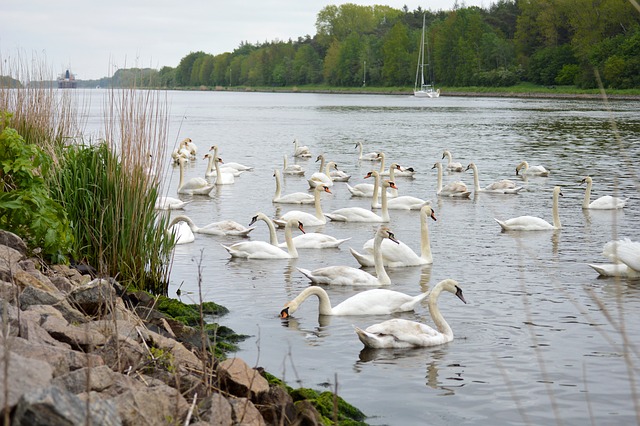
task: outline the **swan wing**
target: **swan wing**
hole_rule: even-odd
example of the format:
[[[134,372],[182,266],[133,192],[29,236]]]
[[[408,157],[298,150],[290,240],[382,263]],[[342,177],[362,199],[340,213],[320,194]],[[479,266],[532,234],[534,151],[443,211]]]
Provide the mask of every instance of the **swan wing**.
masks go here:
[[[311,233],[311,232],[295,236],[292,240],[296,248],[303,249],[313,249],[336,248],[341,244],[352,238],[338,239],[332,236],[320,233]],[[286,242],[279,243],[279,247],[286,247]]]
[[[398,244],[387,239],[384,239],[381,244],[381,248],[383,256],[383,265],[391,268],[402,267],[424,265],[428,263],[427,261],[419,256],[407,245],[401,241]],[[364,243],[363,248],[371,260],[371,264],[362,266],[374,266],[373,259],[373,238]]]
[[[314,204],[314,197],[313,195],[301,192],[296,192],[294,193],[287,194],[278,198],[274,198],[272,201],[275,203],[290,204]]]
[[[622,263],[616,263],[614,264],[587,264],[592,268],[601,276],[606,277],[634,278],[640,277],[640,272],[635,271],[626,265]]]
[[[181,209],[192,201],[183,201],[179,199],[171,197],[159,197],[156,202],[155,209],[162,210],[168,210]]]
[[[301,268],[297,268],[299,271],[314,283],[319,284],[342,285],[380,285],[380,283],[376,277],[362,270],[347,266],[329,266],[327,267],[319,268],[312,271]]]
[[[413,310],[415,303],[413,303],[414,297],[405,294],[397,291],[385,289],[372,289],[360,292],[338,304],[333,309],[333,315],[383,315],[393,313]]]
[[[304,226],[317,226],[325,224],[326,220],[319,219],[314,215],[307,212],[300,211],[296,210],[293,210],[286,213],[278,219],[273,222],[280,226],[284,226],[291,219],[296,219],[304,224]]]
[[[400,196],[398,197],[389,199],[387,203],[388,208],[391,209],[417,210],[419,210],[425,205],[429,204],[430,201],[423,200],[416,197],[408,196]]]
[[[333,221],[354,222],[383,222],[382,218],[370,210],[359,207],[349,207],[340,209],[324,215]]]
[[[640,242],[635,242],[627,238],[615,241],[611,241],[605,244],[603,252],[604,256],[617,263],[622,263],[626,265],[630,268],[640,273]]]
[[[246,242],[241,242],[228,246],[221,244],[229,253],[232,257],[252,259],[287,259],[292,257],[285,251],[264,241],[248,241]]]
[[[542,219],[537,217],[531,216],[522,216],[510,219],[502,221],[495,219],[499,224],[503,230],[507,231],[511,230],[518,231],[525,231],[546,230],[555,229],[553,225]]]
[[[195,237],[189,225],[185,222],[180,221],[169,228],[169,233],[173,233],[175,236],[175,244],[178,245],[190,243],[195,241]]]
[[[600,197],[589,204],[589,209],[620,209],[624,207],[628,199],[626,198],[620,198],[609,196],[609,195]]]
[[[372,197],[373,195],[374,185],[372,184],[361,183],[356,185],[352,187],[347,184],[347,188],[352,196],[361,197]]]
[[[377,348],[399,348],[429,346],[441,344],[451,340],[451,338],[428,326],[414,321],[396,318],[370,326],[364,330],[356,328],[356,332],[363,343],[367,346]]]

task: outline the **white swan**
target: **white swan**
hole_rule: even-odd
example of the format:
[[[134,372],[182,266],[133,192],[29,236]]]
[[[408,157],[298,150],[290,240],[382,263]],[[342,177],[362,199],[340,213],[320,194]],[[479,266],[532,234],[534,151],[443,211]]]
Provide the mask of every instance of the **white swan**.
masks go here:
[[[382,176],[389,176],[390,180],[394,180],[396,176],[413,177],[416,171],[412,168],[403,168],[397,163],[392,163],[387,171],[385,168],[385,155],[383,151],[378,154],[381,162],[380,167],[378,173]]]
[[[553,205],[552,209],[553,221],[553,225],[540,218],[532,216],[521,216],[503,221],[496,219],[503,231],[533,231],[546,230],[561,229],[561,224],[558,209],[558,202],[559,196],[562,196],[561,190],[561,186],[555,186],[553,192]]]
[[[550,172],[544,166],[540,165],[529,166],[528,161],[523,161],[516,166],[516,175],[529,176],[542,176],[544,177],[549,176]],[[523,172],[520,175],[520,170],[524,168]]]
[[[348,315],[384,315],[393,313],[410,311],[414,310],[417,305],[428,296],[429,292],[422,293],[416,296],[411,296],[401,292],[387,289],[371,289],[360,292],[346,299],[332,308],[330,299],[326,291],[322,288],[318,286],[310,286],[302,291],[298,296],[286,303],[280,314],[280,318],[287,318],[292,314],[297,311],[300,305],[308,298],[312,296],[317,296],[319,303],[319,314],[339,316]]]
[[[330,172],[334,169],[337,170],[337,166],[335,162],[331,161],[325,165],[324,172],[317,172],[313,173],[311,177],[307,181],[310,188],[314,188],[320,185],[329,187],[333,186],[333,179]]]
[[[290,219],[285,226],[285,236],[287,252],[278,247],[270,243],[263,241],[252,241],[240,242],[227,246],[221,244],[229,253],[232,257],[252,259],[285,259],[298,258],[298,253],[292,239],[292,227],[296,226],[300,231],[304,233],[304,229],[303,224],[295,219]]]
[[[351,176],[343,171],[338,169],[337,164],[334,170],[330,170],[330,176],[332,181],[345,182],[349,180]],[[319,173],[323,171],[325,166],[325,158],[323,154],[320,154],[317,158],[316,163],[319,159],[321,162],[319,169]]]
[[[273,175],[276,181],[276,188],[274,196],[272,199],[272,203],[289,204],[310,204],[314,202],[314,196],[310,194],[302,192],[296,192],[284,195],[281,195],[281,180],[280,171],[276,168]]]
[[[440,312],[437,303],[438,298],[442,291],[447,291],[454,294],[466,304],[462,291],[455,280],[447,279],[438,283],[429,294],[428,301],[429,311],[437,330],[418,322],[398,318],[385,321],[368,327],[364,330],[354,327],[358,337],[365,346],[371,348],[404,348],[434,346],[452,341],[454,337],[452,330]]]
[[[240,163],[234,162],[230,162],[226,163],[221,161],[222,165],[221,164],[220,168],[227,172],[232,172],[232,170],[224,170],[225,169],[233,169],[233,171],[242,172],[249,171],[253,170],[253,167],[247,166]],[[218,145],[212,145],[209,152],[213,151],[213,156],[219,158],[218,153]],[[238,176],[240,173],[237,174],[234,172],[234,176]]]
[[[614,262],[613,264],[588,264],[602,276],[608,276],[628,278],[640,278],[640,242],[631,241],[628,237],[623,239],[611,241],[605,244],[602,254]]]
[[[437,168],[437,188],[436,195],[441,196],[463,198],[469,198],[471,192],[468,189],[465,183],[460,181],[457,181],[449,183],[443,187],[443,176],[442,163],[436,162],[432,168]]]
[[[155,209],[160,210],[169,210],[182,209],[192,201],[183,201],[179,199],[170,197],[161,196],[157,198],[155,205]]]
[[[447,170],[455,172],[461,172],[464,170],[462,164],[458,162],[453,162],[452,159],[452,155],[449,150],[445,150],[443,153],[442,158],[443,159],[447,158],[448,161],[447,166]]]
[[[380,161],[380,157],[377,155],[380,153],[373,151],[375,152],[371,152],[364,154],[363,153],[363,144],[361,141],[357,141],[355,147],[359,149],[359,160],[372,161]]]
[[[174,240],[176,245],[187,244],[195,241],[195,237],[189,225],[184,221],[183,221],[180,216],[173,219],[169,224],[167,228],[167,232],[174,235]]]
[[[225,220],[211,223],[202,227],[198,227],[193,221],[192,219],[184,215],[179,215],[174,218],[174,221],[183,221],[188,225],[192,232],[211,235],[224,236],[234,236],[247,237],[248,235],[255,227],[246,227],[232,220]]]
[[[404,210],[419,210],[430,202],[411,196],[399,196],[387,200],[387,206],[389,209]],[[373,171],[364,178],[371,176],[375,177],[373,195],[371,203],[371,208],[374,209],[381,208],[381,204],[378,201],[378,195],[380,192],[379,188],[380,178],[378,172]]]
[[[305,233],[292,238],[292,242],[297,249],[314,249],[337,248],[340,244],[352,238],[340,239],[324,234],[318,233],[306,233]],[[270,240],[270,244],[283,248],[286,247],[286,242],[278,243],[278,238],[276,232],[275,225],[273,221],[263,213],[259,212],[251,219],[250,226],[259,220],[263,220],[267,225],[269,229]]]
[[[293,156],[296,157],[308,158],[311,157],[311,153],[308,147],[309,146],[299,146],[296,138],[293,142],[294,146],[294,152]]]
[[[582,206],[583,209],[619,209],[623,208],[628,200],[628,198],[620,198],[607,195],[608,196],[602,196],[598,198],[592,202],[590,202],[590,197],[592,185],[592,179],[589,175],[580,182],[582,183],[586,183],[586,189]]]
[[[516,194],[524,188],[522,186],[518,187],[514,182],[508,179],[505,179],[498,181],[492,183],[483,188],[480,187],[479,180],[479,175],[478,170],[476,165],[472,162],[467,166],[466,170],[472,169],[474,174],[474,188],[476,192],[496,193],[509,194]]]
[[[191,138],[185,138],[181,143],[189,152],[194,159],[197,155],[198,148],[196,144],[193,142]]]
[[[394,235],[388,227],[384,226],[380,226],[377,231],[374,241],[374,250],[375,268],[376,276],[372,275],[367,272],[360,269],[347,266],[331,266],[319,268],[312,271],[306,269],[298,268],[298,270],[315,284],[348,285],[378,286],[383,285],[389,285],[391,281],[384,267],[380,247],[383,239],[387,238],[397,243]]]
[[[231,184],[235,183],[234,173],[230,171],[223,171],[220,166],[220,163],[223,161],[217,155],[217,146],[214,151],[215,151],[213,158],[213,164],[215,168],[216,176],[215,185],[224,185]],[[206,155],[211,155],[210,153]]]
[[[273,222],[282,228],[289,219],[294,218],[302,222],[306,226],[318,226],[326,224],[327,221],[321,207],[321,192],[331,193],[330,189],[326,186],[318,185],[314,190],[314,197],[315,215],[303,211],[295,210],[287,212]]]
[[[288,165],[287,155],[284,155],[283,170],[283,174],[292,175],[303,176],[305,173],[304,169],[299,165]]]
[[[381,248],[384,266],[394,268],[432,264],[433,260],[429,237],[428,222],[429,217],[435,221],[437,220],[434,212],[430,206],[426,205],[420,210],[420,255],[418,255],[408,246],[404,243],[393,244],[385,239],[382,243]],[[366,253],[360,253],[350,247],[351,253],[361,266],[368,267],[376,265],[372,254],[374,239],[370,239],[362,246]]]
[[[180,168],[180,176],[179,181],[178,188],[177,192],[181,194],[198,195],[207,195],[211,192],[215,185],[209,183],[205,178],[199,177],[194,177],[185,182],[184,179],[184,165],[185,161],[182,157],[179,162]]]
[[[389,222],[388,204],[386,187],[397,188],[394,182],[391,182],[386,180],[382,182],[383,191],[382,196],[381,216],[370,210],[359,207],[349,207],[336,210],[330,213],[324,215],[333,221],[344,222]]]
[[[346,186],[352,196],[359,197],[373,197],[374,190],[375,184],[364,183],[360,183],[352,187],[347,183]],[[397,197],[398,193],[397,189],[389,189],[387,192],[387,198]],[[374,176],[374,173],[380,173],[375,171],[372,171],[367,173],[363,178],[366,179]],[[390,181],[394,181],[394,173],[392,168],[389,178]],[[379,196],[381,193],[379,187],[378,192]]]
[[[206,177],[217,177],[217,169],[213,166],[214,158],[218,158],[217,159],[218,166],[223,173],[230,173],[235,177],[241,175],[245,171],[241,171],[231,168],[223,168],[222,163],[223,165],[223,160],[211,153],[207,153],[202,159],[208,159],[207,168],[205,174]]]

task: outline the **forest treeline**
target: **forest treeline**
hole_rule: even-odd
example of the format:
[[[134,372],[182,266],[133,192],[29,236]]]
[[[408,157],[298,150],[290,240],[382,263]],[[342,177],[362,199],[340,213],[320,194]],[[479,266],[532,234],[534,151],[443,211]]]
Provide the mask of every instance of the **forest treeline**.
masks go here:
[[[347,87],[369,86],[382,87],[414,87],[424,14],[427,27],[427,41],[435,83],[446,86],[510,86],[524,81],[542,85],[574,85],[580,88],[595,88],[599,78],[606,89],[640,88],[640,11],[628,0],[500,0],[487,8],[463,7],[448,11],[409,10],[406,6],[401,10],[382,5],[368,6],[349,4],[325,6],[317,15],[315,35],[302,36],[295,40],[255,43],[243,42],[232,52],[213,54],[200,51],[187,53],[175,68],[166,66],[159,70],[120,70],[113,76],[115,85],[127,85],[133,77],[145,85],[160,87],[273,86],[324,85]]]

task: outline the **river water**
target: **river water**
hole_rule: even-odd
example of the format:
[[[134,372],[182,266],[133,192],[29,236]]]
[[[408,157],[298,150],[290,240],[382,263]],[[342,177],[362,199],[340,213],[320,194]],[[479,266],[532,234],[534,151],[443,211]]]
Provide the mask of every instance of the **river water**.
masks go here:
[[[199,159],[187,165],[186,177],[205,176],[206,162],[201,158],[210,145],[217,144],[224,162],[239,162],[256,168],[237,177],[234,184],[215,188],[209,196],[179,196],[192,201],[183,212],[200,226],[230,218],[246,225],[259,210],[272,217],[296,208],[313,213],[313,206],[275,205],[271,202],[275,187],[273,169],[282,167],[283,155],[306,169],[306,178],[285,176],[283,192],[308,191],[307,179],[316,169],[315,155],[322,154],[352,176],[348,184],[362,183],[372,164],[358,159],[355,141],[364,140],[365,151],[384,150],[387,160],[417,170],[415,178],[395,178],[401,194],[431,199],[438,221],[429,221],[433,266],[388,269],[393,289],[415,295],[450,277],[459,282],[468,304],[444,293],[438,304],[454,332],[455,341],[441,346],[409,350],[364,350],[352,326],[364,327],[396,316],[432,324],[425,302],[413,312],[386,316],[334,317],[319,316],[317,299],[308,299],[288,321],[277,317],[282,306],[310,284],[296,267],[311,269],[328,265],[358,266],[348,247],[359,249],[373,234],[372,224],[330,223],[312,230],[350,239],[338,249],[301,250],[298,260],[232,260],[220,243],[229,244],[238,239],[196,234],[196,242],[176,247],[169,292],[174,298],[180,285],[184,302],[197,302],[199,270],[203,298],[229,307],[230,313],[218,321],[250,337],[241,344],[237,356],[284,379],[292,386],[334,390],[365,413],[372,425],[551,424],[627,424],[639,422],[640,281],[599,277],[586,263],[607,263],[601,253],[605,243],[620,236],[640,240],[640,179],[636,164],[640,156],[640,102],[614,100],[607,109],[602,101],[489,98],[462,98],[416,99],[410,96],[196,92],[169,92],[170,118],[170,153],[176,142],[188,136],[200,147]],[[436,173],[432,167],[448,148],[457,162],[477,164],[482,186],[502,178],[516,179],[526,188],[518,195],[473,194],[469,200],[439,199],[436,195]],[[551,221],[551,189],[561,184],[563,195],[559,204],[562,230],[504,234],[495,220],[530,214]],[[630,198],[624,211],[582,211],[584,187],[578,184],[586,174],[594,179],[592,197],[616,193]],[[398,238],[420,253],[419,212],[392,210],[390,227]],[[331,194],[323,194],[322,207],[325,212],[348,206],[368,207],[368,200],[352,198],[343,183],[336,181]],[[519,180],[514,169],[522,159],[551,169],[550,177]],[[177,197],[178,169],[169,167],[164,189],[165,194]],[[305,161],[291,158],[294,138],[311,149],[313,157]],[[343,287],[327,289],[334,305],[362,289]],[[459,180],[473,186],[472,172],[444,174],[444,181]],[[268,240],[268,230],[261,221],[250,238]],[[99,127],[99,108],[92,108],[87,126]],[[92,104],[101,104],[94,92]]]

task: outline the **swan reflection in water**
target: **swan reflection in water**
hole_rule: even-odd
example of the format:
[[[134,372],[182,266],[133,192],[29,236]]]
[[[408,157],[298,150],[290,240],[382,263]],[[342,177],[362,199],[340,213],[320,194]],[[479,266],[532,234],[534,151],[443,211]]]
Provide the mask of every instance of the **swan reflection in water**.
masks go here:
[[[281,318],[281,325],[286,328],[290,328],[303,334],[306,342],[312,346],[319,346],[323,340],[329,336],[330,336],[329,327],[331,323],[331,316],[323,315],[318,315],[318,326],[311,329],[304,328],[304,326],[297,318],[293,317]]]
[[[359,357],[354,366],[354,371],[361,372],[364,364],[371,363],[389,364],[389,363],[410,369],[418,370],[424,358],[427,358],[425,377],[425,384],[431,389],[445,391],[440,395],[445,396],[454,395],[456,389],[465,386],[463,375],[464,370],[462,365],[458,364],[443,366],[441,364],[443,360],[447,358],[448,351],[446,346],[437,346],[439,347],[406,349],[379,349],[365,348],[360,351]],[[454,368],[460,370],[452,373],[447,371]],[[447,377],[441,377],[445,369]]]

